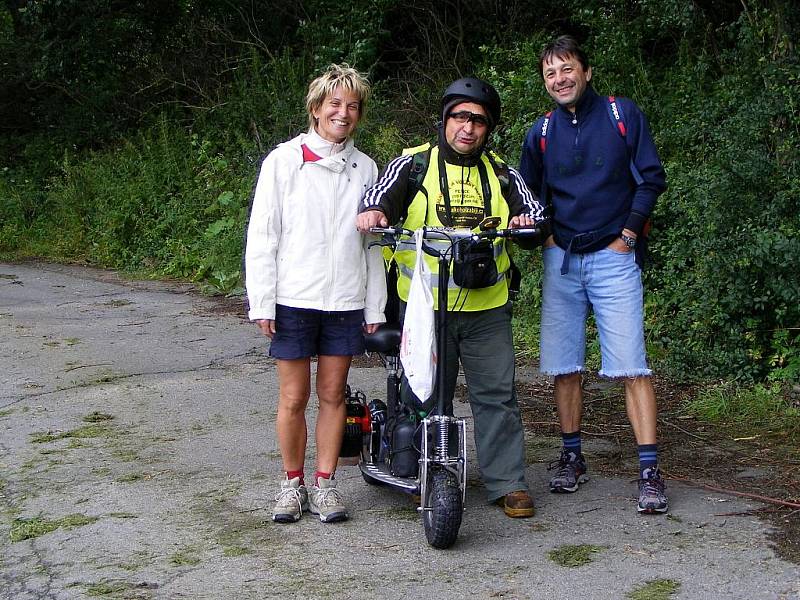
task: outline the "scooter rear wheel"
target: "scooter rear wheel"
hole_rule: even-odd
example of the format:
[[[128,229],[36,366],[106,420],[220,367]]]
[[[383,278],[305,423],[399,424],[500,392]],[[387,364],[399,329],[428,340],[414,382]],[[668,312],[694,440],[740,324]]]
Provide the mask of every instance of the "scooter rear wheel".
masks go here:
[[[462,519],[463,511],[462,495],[455,474],[440,468],[432,472],[427,490],[425,505],[431,508],[423,512],[423,522],[427,540],[432,547],[439,549],[449,548],[455,543]]]

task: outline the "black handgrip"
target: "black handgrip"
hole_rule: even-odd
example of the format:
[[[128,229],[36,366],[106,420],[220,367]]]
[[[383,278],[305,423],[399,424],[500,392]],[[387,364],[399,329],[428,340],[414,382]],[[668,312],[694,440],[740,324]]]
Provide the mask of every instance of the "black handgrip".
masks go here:
[[[503,237],[511,238],[518,237],[532,237],[537,236],[541,234],[541,229],[537,227],[532,228],[519,228],[509,229],[503,230]]]

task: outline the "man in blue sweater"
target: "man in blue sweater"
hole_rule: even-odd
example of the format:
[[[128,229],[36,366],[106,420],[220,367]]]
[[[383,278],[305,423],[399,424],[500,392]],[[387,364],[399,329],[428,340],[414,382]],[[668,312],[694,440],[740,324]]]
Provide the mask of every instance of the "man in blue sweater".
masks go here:
[[[586,317],[592,309],[599,334],[602,359],[600,375],[624,381],[626,408],[638,446],[640,466],[638,511],[642,513],[667,512],[665,485],[657,464],[656,401],[645,353],[641,272],[644,230],[657,196],[665,190],[665,175],[643,113],[630,99],[600,97],[591,87],[592,70],[585,54],[574,39],[564,35],[547,45],[539,58],[546,90],[558,105],[552,112],[538,120],[527,134],[523,147],[520,171],[527,184],[540,194],[552,213],[553,236],[544,244],[543,257],[544,270],[541,325],[540,370],[555,377],[555,398],[564,445],[549,486],[553,493],[574,492],[587,478],[587,466],[581,451],[580,430],[583,404],[581,374],[584,369]]]

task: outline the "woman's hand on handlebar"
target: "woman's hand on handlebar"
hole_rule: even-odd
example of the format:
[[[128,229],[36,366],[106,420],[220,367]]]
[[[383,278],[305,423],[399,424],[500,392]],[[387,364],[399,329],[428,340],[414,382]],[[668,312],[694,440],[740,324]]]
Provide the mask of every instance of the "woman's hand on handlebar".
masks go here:
[[[530,228],[535,227],[536,223],[529,215],[525,214],[521,214],[511,218],[509,222],[508,227],[512,229],[521,228]]]
[[[370,324],[365,324],[363,325],[363,329],[365,334],[371,334],[375,332],[380,327],[381,323],[368,323]]]
[[[388,227],[388,221],[385,214],[379,210],[368,210],[357,215],[356,224],[357,230],[363,234],[370,233],[370,228],[375,227]]]
[[[262,333],[268,337],[268,338],[272,339],[276,331],[275,320],[269,319],[260,319],[255,321]]]

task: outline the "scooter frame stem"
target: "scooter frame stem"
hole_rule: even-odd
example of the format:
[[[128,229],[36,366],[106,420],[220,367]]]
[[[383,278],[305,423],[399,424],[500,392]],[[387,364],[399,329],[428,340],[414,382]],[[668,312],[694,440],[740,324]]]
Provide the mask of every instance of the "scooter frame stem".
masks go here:
[[[438,277],[438,300],[437,349],[437,414],[445,415],[447,348],[447,315],[449,268],[449,262],[444,253],[440,253],[438,259],[439,272]]]

